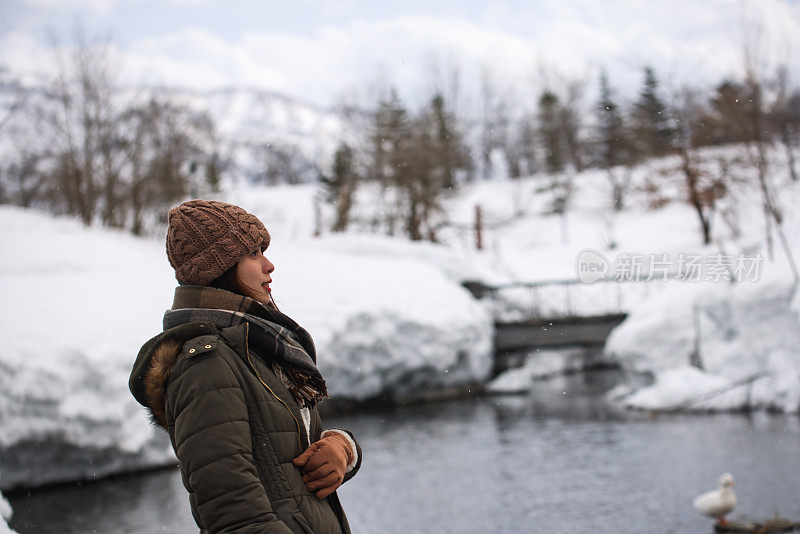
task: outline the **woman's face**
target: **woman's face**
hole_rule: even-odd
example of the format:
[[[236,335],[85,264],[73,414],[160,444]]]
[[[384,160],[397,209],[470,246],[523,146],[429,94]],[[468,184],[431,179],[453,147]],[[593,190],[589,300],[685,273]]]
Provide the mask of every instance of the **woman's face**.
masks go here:
[[[274,270],[274,266],[263,254],[260,250],[256,250],[238,261],[236,273],[240,284],[255,295],[260,295],[269,297],[271,290],[269,285],[272,280],[270,275]]]

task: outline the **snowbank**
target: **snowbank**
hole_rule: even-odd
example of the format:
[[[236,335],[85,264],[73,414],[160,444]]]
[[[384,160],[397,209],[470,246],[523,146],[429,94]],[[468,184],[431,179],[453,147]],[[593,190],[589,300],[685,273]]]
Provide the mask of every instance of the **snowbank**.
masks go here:
[[[143,408],[136,404],[126,386],[130,368],[141,344],[160,331],[162,314],[171,304],[175,281],[160,239],[137,239],[121,232],[83,226],[76,222],[16,208],[0,206],[3,258],[0,262],[0,288],[5,300],[0,317],[0,334],[5,343],[0,356],[0,458],[4,464],[0,488],[98,476],[172,462],[173,456],[166,435],[150,425]],[[269,250],[275,266],[273,290],[280,308],[309,330],[317,344],[320,367],[328,378],[330,395],[363,399],[386,393],[400,396],[484,380],[489,371],[492,328],[489,314],[451,277],[458,263],[433,245],[415,245],[384,238],[337,237],[318,240],[286,237],[280,230]],[[269,214],[253,210],[270,226]]]
[[[758,254],[764,259],[757,280],[731,284],[725,281],[696,283],[670,282],[669,291],[654,296],[630,310],[629,318],[611,333],[604,350],[631,372],[650,375],[654,382],[644,388],[622,385],[611,392],[611,396],[633,408],[703,410],[768,409],[797,413],[800,408],[800,291],[795,290],[787,256],[775,235],[773,261],[764,241],[759,191],[753,189],[753,181],[732,191],[741,220],[754,222],[741,225],[739,237],[720,235],[714,239],[725,242],[731,257],[735,249],[748,251],[749,257]],[[800,186],[787,180],[780,170],[775,170],[779,204],[784,214],[783,227],[796,264],[800,264],[800,214],[794,207],[800,204]]]
[[[2,487],[92,477],[167,462],[172,458],[168,441],[151,428],[146,416],[127,391],[127,377],[138,346],[160,328],[160,313],[168,307],[172,285],[168,271],[158,264],[164,246],[116,231],[87,229],[73,220],[56,220],[36,212],[3,206],[0,210],[3,256],[0,262],[0,292],[5,298],[0,314],[0,332],[5,345],[0,357],[0,417],[3,429],[0,433],[0,459],[3,465]]]
[[[360,400],[385,393],[401,396],[484,380],[491,368],[492,317],[451,276],[440,263],[430,259],[438,256],[434,246],[421,244],[411,246],[403,241],[371,237],[343,236],[322,239],[314,242],[298,242],[285,249],[276,249],[272,256],[276,265],[274,291],[279,307],[311,332],[318,347],[319,364],[328,382],[331,394]]]
[[[1,492],[0,495],[0,534],[17,534],[9,528],[8,523],[11,517],[13,512],[11,506],[5,498]]]
[[[15,531],[11,530],[8,525],[8,521],[11,517],[12,513],[11,507],[7,500],[3,496],[0,492],[0,534],[15,534]]]
[[[787,412],[799,412],[800,402],[800,317],[790,306],[791,279],[788,275],[771,276],[752,284],[744,283],[734,286],[724,283],[676,286],[671,292],[658,297],[632,311],[627,320],[610,333],[604,352],[617,359],[628,371],[653,374],[654,384],[641,389],[629,391],[624,385],[613,392],[613,396],[629,407],[647,409],[724,410],[751,409],[772,409]],[[699,349],[701,370],[689,365],[696,345]],[[751,382],[736,385],[761,373],[765,375]]]

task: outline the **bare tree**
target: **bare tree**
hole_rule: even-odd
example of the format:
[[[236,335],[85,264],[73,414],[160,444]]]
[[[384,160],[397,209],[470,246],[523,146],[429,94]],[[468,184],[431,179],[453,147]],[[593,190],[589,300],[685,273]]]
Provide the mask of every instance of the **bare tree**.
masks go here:
[[[283,183],[295,185],[312,181],[318,177],[319,170],[315,163],[305,156],[300,147],[287,143],[272,141],[254,146],[254,152],[260,168],[255,180],[270,185]]]
[[[488,66],[483,67],[480,77],[480,121],[479,125],[480,133],[480,151],[479,165],[481,178],[486,179],[492,177],[492,154],[497,149],[502,149],[510,167],[512,176],[520,176],[516,170],[519,166],[517,154],[522,154],[524,150],[521,136],[514,142],[510,135],[511,122],[508,92],[502,92]]]
[[[218,149],[214,125],[209,116],[158,97],[156,91],[141,105],[132,102],[139,97],[121,93],[116,85],[115,67],[108,40],[89,41],[79,31],[72,46],[61,49],[54,40],[54,52],[59,59],[59,71],[43,90],[30,90],[30,97],[15,115],[9,144],[16,147],[2,178],[5,185],[14,185],[12,202],[25,206],[39,205],[53,212],[77,216],[87,225],[97,222],[107,226],[126,227],[138,234],[147,230],[146,218],[151,220],[169,204],[187,195],[201,195],[214,188],[226,164]]]
[[[536,151],[538,136],[535,120],[532,114],[525,114],[509,129],[508,138],[502,138],[501,142],[504,149],[505,159],[508,166],[510,179],[532,174],[536,171],[537,157]]]
[[[581,172],[585,169],[584,152],[584,142],[581,137],[582,121],[582,102],[586,84],[584,80],[576,79],[567,82],[560,110],[560,125],[562,132],[567,160],[576,172]]]
[[[719,177],[714,176],[705,170],[698,154],[692,143],[694,129],[699,122],[702,115],[696,96],[691,90],[685,89],[679,93],[677,100],[673,106],[673,112],[679,127],[679,134],[678,153],[680,157],[679,169],[684,179],[685,200],[694,208],[700,225],[704,244],[710,244],[712,240],[712,230],[711,225],[718,200],[726,193],[727,189],[725,182]],[[672,170],[666,171],[671,174]]]
[[[44,159],[41,153],[22,147],[18,151],[16,158],[4,166],[2,174],[2,197],[3,202],[13,203],[22,207],[34,207],[46,190],[49,178],[43,167]]]
[[[39,137],[24,118],[30,116],[32,103],[28,92],[19,81],[15,80],[6,69],[0,67],[0,86],[10,97],[0,113],[0,133],[5,141],[3,148],[5,153],[0,159],[0,203],[15,203],[24,207],[32,207],[47,183],[42,167],[43,157],[35,148]]]
[[[0,113],[0,134],[12,118],[23,106],[27,99],[27,94],[19,82],[10,78],[8,70],[4,67],[0,66],[0,87],[5,86],[6,91],[10,90],[12,96],[11,101]]]
[[[763,26],[755,22],[744,26],[742,37],[742,58],[744,74],[744,84],[749,104],[743,115],[745,119],[742,124],[742,128],[746,133],[746,140],[751,163],[755,169],[762,198],[762,202],[766,225],[766,237],[770,256],[772,256],[772,241],[771,230],[773,226],[786,256],[794,278],[793,293],[800,284],[800,272],[795,262],[793,253],[787,239],[783,226],[783,214],[776,200],[770,172],[771,168],[768,152],[771,132],[767,131],[767,107],[765,101],[765,79],[764,70],[766,62],[763,53]]]
[[[38,119],[43,122],[41,130],[49,132],[46,154],[57,162],[53,174],[53,200],[57,202],[59,195],[63,203],[62,210],[68,214],[77,215],[87,225],[91,224],[97,215],[102,215],[103,222],[115,222],[112,216],[117,204],[116,194],[120,161],[117,157],[117,144],[116,117],[112,97],[115,77],[108,40],[90,42],[79,29],[72,47],[58,58],[59,71],[49,91],[49,98],[37,110]],[[54,42],[53,50],[58,51],[58,44]]]
[[[187,195],[196,197],[212,190],[218,182],[218,173],[224,169],[225,164],[219,154],[213,123],[205,113],[194,111],[184,106],[153,97],[143,105],[127,108],[120,116],[119,122],[125,133],[123,179],[126,202],[125,207],[130,210],[129,226],[134,235],[145,232],[145,215],[149,212],[163,212],[171,204]]]
[[[796,168],[795,147],[800,144],[800,90],[792,91],[789,82],[788,68],[785,64],[778,67],[776,75],[776,96],[769,114],[770,129],[776,134],[784,149],[786,155],[788,171],[792,181],[798,181],[798,174]]]

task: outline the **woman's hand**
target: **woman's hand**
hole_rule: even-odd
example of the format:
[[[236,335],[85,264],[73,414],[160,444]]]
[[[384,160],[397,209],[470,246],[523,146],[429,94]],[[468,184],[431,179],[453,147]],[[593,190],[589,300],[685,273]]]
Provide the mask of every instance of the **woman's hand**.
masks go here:
[[[323,499],[335,491],[342,483],[348,464],[353,460],[353,453],[350,445],[344,437],[337,433],[332,433],[313,443],[299,456],[292,461],[303,473],[303,480],[310,492],[316,492],[318,499]]]

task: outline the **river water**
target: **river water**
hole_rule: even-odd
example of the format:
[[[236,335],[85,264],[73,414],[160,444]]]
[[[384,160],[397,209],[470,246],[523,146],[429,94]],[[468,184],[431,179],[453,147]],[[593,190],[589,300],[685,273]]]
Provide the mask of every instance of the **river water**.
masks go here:
[[[571,375],[537,383],[531,395],[519,397],[489,397],[399,408],[391,411],[328,418],[328,425],[352,429],[364,450],[364,462],[359,474],[338,491],[355,533],[474,533],[497,532],[588,533],[713,533],[712,522],[692,509],[692,499],[700,492],[715,488],[718,477],[727,470],[734,475],[739,504],[731,517],[769,518],[778,510],[782,516],[800,521],[800,417],[770,414],[660,415],[624,412],[602,403],[602,394],[619,379],[615,371]],[[10,524],[22,534],[196,532],[177,470],[167,470],[93,483],[40,490],[10,498],[15,514]]]

